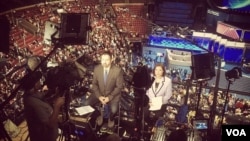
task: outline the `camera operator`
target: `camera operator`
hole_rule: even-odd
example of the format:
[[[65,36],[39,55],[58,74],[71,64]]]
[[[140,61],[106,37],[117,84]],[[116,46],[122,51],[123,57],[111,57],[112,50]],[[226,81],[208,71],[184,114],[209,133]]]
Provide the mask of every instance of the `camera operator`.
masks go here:
[[[58,136],[58,114],[59,116],[61,106],[63,105],[65,101],[64,97],[59,97],[54,101],[53,106],[43,100],[43,98],[45,94],[46,87],[47,86],[43,87],[42,80],[42,73],[38,71],[36,72],[31,72],[31,74],[30,75],[26,75],[21,81],[21,83],[23,83],[22,87],[24,91],[23,104],[24,102],[24,112],[28,127],[29,134],[30,138],[30,141],[56,141],[56,140]]]

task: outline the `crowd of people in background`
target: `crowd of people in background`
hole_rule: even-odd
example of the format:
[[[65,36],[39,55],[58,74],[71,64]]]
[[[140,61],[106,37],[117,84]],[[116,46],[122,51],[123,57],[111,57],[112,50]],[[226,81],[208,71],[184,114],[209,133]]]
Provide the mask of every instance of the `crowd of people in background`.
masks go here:
[[[131,76],[135,70],[135,66],[138,65],[139,61],[145,62],[142,56],[137,56],[136,59],[132,55],[133,45],[128,38],[135,37],[146,38],[149,33],[137,33],[133,32],[129,33],[124,33],[125,27],[118,27],[118,23],[116,23],[116,17],[128,15],[122,14],[129,11],[129,6],[125,8],[119,8],[119,6],[113,7],[107,3],[101,8],[101,4],[95,2],[86,4],[80,1],[78,2],[74,1],[70,2],[65,1],[65,2],[43,4],[22,10],[12,10],[6,14],[10,21],[11,25],[11,36],[10,53],[8,54],[0,53],[0,58],[4,58],[6,60],[1,62],[0,73],[1,77],[0,86],[1,95],[0,96],[0,103],[5,101],[14,91],[19,86],[19,80],[25,76],[27,59],[32,56],[41,56],[45,57],[53,49],[53,45],[49,45],[44,43],[43,39],[45,23],[48,20],[56,23],[60,23],[60,13],[58,13],[58,9],[62,9],[67,12],[86,13],[90,13],[91,30],[89,34],[89,45],[68,45],[63,48],[58,48],[52,56],[48,59],[47,64],[51,64],[58,66],[66,62],[73,62],[82,57],[83,55],[85,58],[84,65],[92,76],[93,66],[94,65],[100,62],[101,53],[108,50],[112,52],[115,64],[123,69],[126,82],[126,86],[123,91],[127,93],[131,90],[130,84]],[[180,104],[187,92],[185,86],[183,85],[190,75],[183,69],[176,67],[172,68],[166,68],[166,75],[176,83],[172,90],[173,94],[170,100],[172,104]],[[22,91],[18,91],[14,99],[11,100],[6,109],[7,116],[14,115],[19,112],[22,112],[23,106],[21,100],[23,92]],[[34,36],[24,29],[19,27],[18,23],[19,19],[24,19],[33,24],[38,30]],[[213,90],[201,91],[204,98],[201,103],[201,107],[210,107],[212,103]],[[242,105],[236,99],[230,99],[229,107],[235,107],[243,108],[245,104],[250,102],[243,100]],[[193,86],[190,90],[190,99],[189,103],[196,104],[197,90]],[[91,76],[83,80],[84,84],[92,85],[88,82],[90,82]],[[33,37],[32,41],[27,40],[26,36]],[[175,108],[168,107],[167,109],[173,112]],[[104,9],[104,13],[100,12]]]

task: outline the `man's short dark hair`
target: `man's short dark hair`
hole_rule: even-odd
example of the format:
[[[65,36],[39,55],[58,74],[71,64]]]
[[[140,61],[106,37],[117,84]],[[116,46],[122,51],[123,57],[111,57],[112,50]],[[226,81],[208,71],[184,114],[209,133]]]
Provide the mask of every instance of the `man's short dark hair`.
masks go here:
[[[111,59],[112,57],[112,53],[109,51],[105,51],[101,54],[104,55],[109,55]]]

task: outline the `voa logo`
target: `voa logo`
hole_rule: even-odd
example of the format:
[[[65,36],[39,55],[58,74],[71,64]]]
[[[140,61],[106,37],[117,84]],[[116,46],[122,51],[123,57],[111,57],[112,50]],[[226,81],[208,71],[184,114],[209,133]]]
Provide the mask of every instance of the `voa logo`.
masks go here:
[[[226,132],[228,136],[246,136],[246,133],[244,129],[226,129]]]

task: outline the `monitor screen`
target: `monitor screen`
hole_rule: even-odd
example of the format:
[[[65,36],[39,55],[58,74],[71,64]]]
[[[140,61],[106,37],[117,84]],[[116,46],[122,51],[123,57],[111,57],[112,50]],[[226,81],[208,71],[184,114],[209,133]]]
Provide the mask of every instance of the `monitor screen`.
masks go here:
[[[193,128],[197,130],[203,130],[208,129],[208,120],[204,119],[203,120],[199,120],[195,119],[194,121],[193,119]]]

